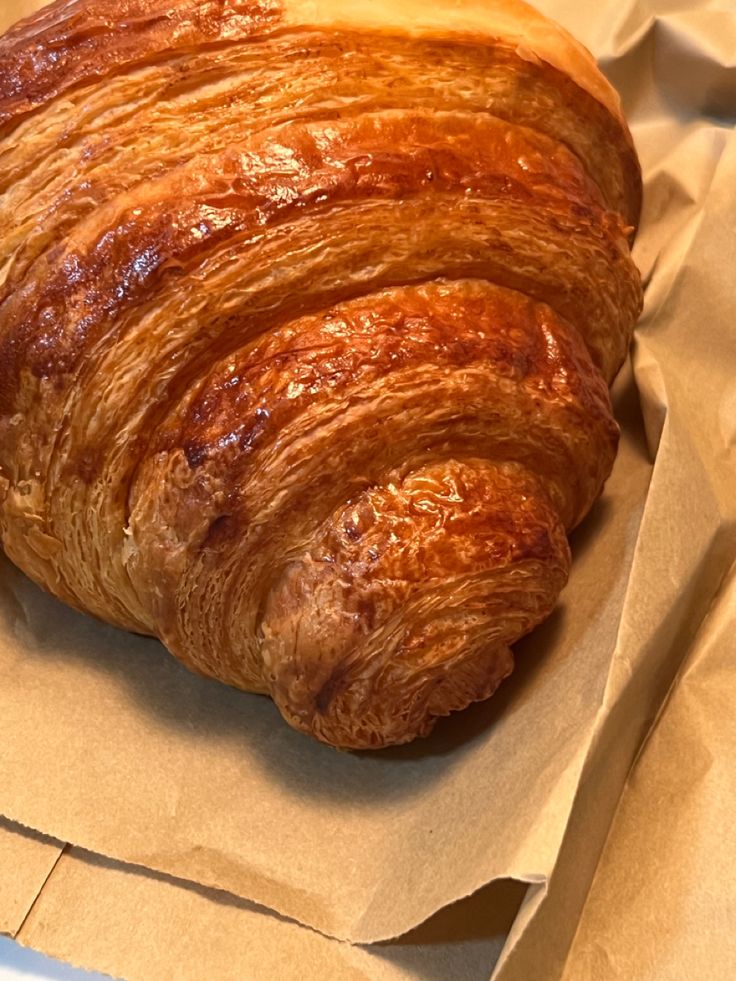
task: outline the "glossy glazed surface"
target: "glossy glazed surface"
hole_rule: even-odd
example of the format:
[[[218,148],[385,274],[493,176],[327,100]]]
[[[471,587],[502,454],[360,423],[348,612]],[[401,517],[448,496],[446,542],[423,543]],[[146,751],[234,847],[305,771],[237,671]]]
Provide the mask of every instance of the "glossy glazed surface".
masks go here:
[[[615,97],[575,43],[517,2],[448,5],[405,24],[378,6],[358,4],[347,18],[326,4],[135,0],[69,0],[54,4],[0,39],[0,435],[0,527],[6,552],[33,578],[70,604],[116,624],[158,636],[191,668],[241,687],[270,693],[290,723],[330,743],[350,747],[388,745],[428,732],[435,718],[489,695],[512,667],[511,644],[549,614],[568,575],[567,532],[590,510],[612,466],[618,436],[606,389],[625,357],[642,294],[627,242],[641,200],[638,164]],[[487,7],[488,34],[467,32]]]

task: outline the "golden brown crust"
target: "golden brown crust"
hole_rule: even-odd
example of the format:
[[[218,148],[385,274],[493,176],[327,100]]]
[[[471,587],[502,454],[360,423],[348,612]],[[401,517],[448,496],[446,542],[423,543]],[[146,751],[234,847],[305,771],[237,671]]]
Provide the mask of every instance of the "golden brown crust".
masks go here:
[[[414,470],[400,481],[365,491],[319,529],[309,552],[292,560],[270,594],[263,618],[263,661],[270,692],[290,723],[328,743],[354,748],[375,747],[404,742],[429,732],[436,718],[490,696],[514,665],[507,645],[549,615],[567,578],[570,558],[565,533],[541,486],[524,467],[452,460]]]
[[[282,10],[283,23],[290,26],[326,26],[333,30],[360,29],[375,34],[386,33],[419,37],[475,38],[487,44],[500,40],[517,48],[524,58],[544,62],[570,75],[578,85],[603,104],[609,112],[625,127],[619,96],[599,71],[590,52],[557,24],[539,13],[534,7],[520,0],[436,0],[431,4],[418,0],[405,0],[399,5],[390,0],[353,0],[349,5],[337,0],[284,0]]]
[[[553,529],[575,524],[597,496],[614,457],[618,437],[605,387],[578,336],[549,310],[515,293],[474,280],[399,287],[294,322],[222,360],[160,427],[131,493],[131,528],[137,547],[127,567],[142,595],[159,588],[155,618],[168,646],[197,670],[258,690],[270,690],[259,636],[268,629],[271,644],[285,643],[272,611],[289,605],[282,584],[297,581],[283,570],[307,545],[327,539],[343,523],[346,499],[354,503],[367,494],[372,501],[451,455],[459,468],[483,454],[497,463],[475,463],[488,474],[481,484],[489,498],[485,520],[487,534],[514,526],[500,546],[542,524]],[[518,488],[529,487],[525,516],[498,506],[505,493],[494,482],[510,472]],[[489,616],[478,629],[504,630],[497,605],[490,603],[490,592],[509,569],[494,569],[495,579],[484,584]],[[422,527],[405,522],[402,537],[393,529],[405,559],[412,541],[422,541]],[[456,508],[453,530],[442,555],[457,551],[463,507]],[[320,544],[311,544],[307,558],[337,572]],[[341,608],[331,608],[322,594],[317,623],[325,625]],[[398,602],[400,575],[385,584],[385,602]],[[508,607],[509,625],[518,625],[519,607]],[[375,641],[384,624],[375,615],[372,622]],[[548,560],[561,570],[559,546]],[[353,580],[350,590],[357,597],[361,587]],[[464,548],[468,573],[472,549]]]
[[[625,355],[642,294],[627,244],[627,227],[638,215],[638,164],[616,103],[574,43],[515,1],[490,3],[486,27],[469,38],[482,7],[469,2],[392,20],[382,4],[357,4],[340,13],[327,3],[125,0],[55,3],[0,40],[6,71],[0,80],[0,290],[0,530],[7,553],[40,583],[71,604],[122,626],[157,635],[191,668],[243,687],[271,693],[291,723],[333,744],[355,747],[405,741],[429,730],[434,718],[488,695],[511,668],[509,645],[548,614],[568,573],[565,532],[586,515],[611,469],[617,438],[606,387]]]
[[[521,0],[438,0],[430,6],[418,0],[406,0],[399,6],[387,0],[354,0],[349,4],[329,0],[107,0],[57,0],[7,31],[1,49],[6,70],[0,82],[3,122],[17,112],[22,113],[88,79],[113,73],[117,67],[134,65],[164,52],[193,48],[199,45],[240,42],[279,30],[326,29],[334,32],[361,31],[373,34],[416,37],[475,38],[486,44],[500,41],[515,47],[530,61],[539,60],[567,74],[625,127],[619,96],[599,72],[590,53],[571,36]]]
[[[0,133],[62,94],[68,97],[77,88],[106,83],[109,78],[154,65],[161,70],[172,64],[181,84],[186,84],[190,59],[208,52],[216,58],[224,45],[224,58],[250,47],[258,58],[260,48],[285,40],[290,49],[303,52],[316,41],[334,52],[335,42],[348,48],[389,49],[404,35],[398,47],[417,53],[413,70],[418,74],[439,48],[442,60],[461,50],[464,64],[454,84],[467,88],[467,69],[485,72],[489,67],[468,64],[468,55],[508,63],[518,80],[509,100],[493,98],[493,86],[485,109],[513,121],[529,123],[570,144],[601,183],[609,206],[620,212],[633,228],[637,226],[641,204],[641,172],[617,94],[598,71],[590,54],[570,36],[519,0],[486,2],[385,5],[372,0],[335,5],[329,0],[289,0],[284,7],[275,0],[166,0],[66,0],[60,17],[57,3],[43,9],[0,38],[0,60],[5,68],[0,78]],[[555,118],[555,108],[563,117],[571,105],[579,125]],[[362,75],[360,64],[350,64],[350,74]],[[441,85],[441,78],[433,79],[433,89]],[[589,128],[597,138],[586,138]]]
[[[3,321],[17,325],[0,334],[0,409],[13,403],[22,368],[40,377],[70,373],[80,354],[96,342],[105,326],[139,301],[168,270],[198,263],[225,241],[252,236],[258,229],[279,225],[310,210],[317,222],[320,213],[344,204],[387,198],[401,203],[430,189],[435,194],[451,191],[484,201],[497,199],[518,216],[525,207],[544,217],[565,236],[588,239],[621,280],[615,304],[591,317],[598,297],[584,297],[585,284],[568,300],[569,282],[563,282],[542,293],[587,333],[594,357],[610,378],[619,367],[628,343],[627,327],[637,301],[637,276],[626,251],[621,221],[601,209],[596,188],[572,155],[542,136],[486,117],[393,112],[333,123],[294,126],[272,137],[228,149],[220,155],[201,157],[128,195],[122,194],[78,224],[67,248],[54,244],[24,275],[25,290],[15,290],[4,305]],[[8,295],[18,284],[12,269],[4,290]],[[53,314],[54,344],[48,345],[47,322]],[[509,263],[508,278],[524,279]]]
[[[117,69],[129,70],[163,54],[195,49],[200,45],[244,41],[263,33],[282,22],[281,5],[275,0],[235,0],[225,3],[220,0],[67,0],[51,4],[15,26],[0,39],[0,58],[3,68],[0,78],[0,126],[10,123],[79,85],[114,74]]]

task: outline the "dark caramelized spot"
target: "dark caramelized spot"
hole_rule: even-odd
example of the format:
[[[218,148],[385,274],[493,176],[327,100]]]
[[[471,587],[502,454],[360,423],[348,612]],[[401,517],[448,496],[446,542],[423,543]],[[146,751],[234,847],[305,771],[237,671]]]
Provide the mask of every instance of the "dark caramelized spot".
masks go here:
[[[210,525],[203,543],[203,548],[215,548],[233,539],[239,532],[239,523],[233,520],[232,515],[224,514],[216,518]]]

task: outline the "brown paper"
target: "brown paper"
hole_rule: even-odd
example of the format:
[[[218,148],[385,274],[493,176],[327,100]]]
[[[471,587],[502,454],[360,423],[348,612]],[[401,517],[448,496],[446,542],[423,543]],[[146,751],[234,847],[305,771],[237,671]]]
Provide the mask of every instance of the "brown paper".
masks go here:
[[[696,645],[700,626],[735,554],[733,485],[736,412],[733,377],[736,358],[733,229],[736,225],[734,135],[735,79],[726,51],[736,52],[736,10],[727,19],[693,2],[690,10],[652,20],[644,4],[629,14],[627,39],[609,49],[618,59],[611,73],[642,118],[634,127],[647,176],[645,220],[636,255],[646,276],[652,270],[634,360],[650,446],[657,447],[656,464],[647,500],[619,640],[619,672],[612,672],[606,713],[581,781],[579,794],[545,899],[530,927],[518,936],[515,926],[498,976],[507,981],[529,978],[541,963],[550,977],[557,977],[565,960],[608,829],[623,744],[637,743],[636,721],[654,718],[674,674]],[[714,903],[701,908],[687,892],[680,897],[682,946],[708,915],[718,922],[723,914]],[[623,946],[638,939],[616,933],[618,910],[614,902],[605,910],[612,936]],[[698,763],[685,754],[676,761],[684,780],[697,782]],[[622,972],[620,977],[663,978],[688,975],[661,973],[656,959],[648,962],[649,972]],[[679,889],[678,856],[670,853],[665,888]],[[691,59],[700,67],[695,77],[710,79],[703,89],[684,84]],[[646,964],[645,929],[638,935],[641,947],[628,951],[633,963]],[[595,974],[588,959],[574,978],[609,978],[605,966]],[[637,911],[642,923],[661,920],[644,902]],[[710,952],[710,962],[722,966],[729,961],[720,944]],[[717,970],[688,977],[729,977],[734,972]],[[657,846],[651,828],[643,835],[651,851]],[[717,716],[718,726],[732,726],[730,713]],[[632,874],[628,862],[619,877]],[[733,809],[736,797],[725,792]],[[717,839],[708,845],[717,854]],[[598,940],[588,932],[591,946]]]
[[[0,934],[16,935],[63,851],[63,845],[45,836],[13,825],[4,819],[0,819]]]
[[[17,941],[80,966],[90,966],[132,980],[174,976],[180,980],[274,978],[285,981],[314,977],[324,981],[402,981],[420,978],[435,981],[450,978],[485,981],[503,946],[504,939],[524,891],[518,883],[498,882],[463,902],[443,911],[400,940],[364,948],[333,940],[236,897],[189,885],[133,867],[126,867],[72,847],[60,856],[47,880],[38,879],[38,893],[17,934]],[[28,831],[10,826],[0,827],[0,854],[15,847],[20,862],[25,854]]]
[[[564,981],[626,981],[630,979],[680,981],[736,977],[736,885],[733,873],[736,868],[736,723],[736,647],[734,639],[736,620],[736,568],[718,597],[697,638],[690,658],[654,731],[630,777],[587,902],[564,974]]]
[[[733,113],[733,15],[716,1],[575,4],[569,0],[540,0],[538,7],[560,19],[597,53],[626,101],[647,178],[644,220],[635,255],[647,283],[646,307],[634,353],[636,389],[628,372],[617,381],[615,400],[624,435],[620,456],[601,503],[573,539],[574,571],[557,614],[517,648],[517,672],[494,699],[444,723],[428,741],[379,755],[338,754],[288,730],[270,703],[190,676],[156,645],[101,626],[60,607],[5,563],[0,574],[0,809],[9,818],[142,870],[132,870],[74,848],[61,858],[31,909],[20,939],[56,954],[129,976],[157,976],[156,966],[182,966],[174,947],[150,939],[127,969],[124,938],[112,925],[135,920],[136,898],[157,911],[174,904],[171,881],[144,869],[190,881],[175,886],[182,919],[223,926],[218,950],[236,953],[241,933],[254,934],[265,977],[281,943],[295,964],[316,964],[310,947],[316,934],[289,922],[289,941],[271,924],[288,922],[248,904],[248,928],[198,902],[210,886],[229,891],[228,910],[253,900],[335,936],[367,942],[403,934],[442,907],[495,879],[514,878],[532,883],[495,970],[499,979],[555,978],[562,971],[629,766],[657,712],[732,559],[734,504],[729,493],[736,422],[733,268],[732,148],[719,114]],[[461,977],[475,949],[468,939],[451,944],[455,974],[437,975],[430,956],[396,977]],[[375,978],[376,961],[352,960],[354,948],[320,937],[320,958]],[[80,928],[74,913],[91,889],[116,895],[115,904]],[[498,904],[484,890],[471,900],[491,919]],[[499,951],[496,935],[482,955],[487,978]],[[22,0],[11,0],[0,15],[11,21]]]

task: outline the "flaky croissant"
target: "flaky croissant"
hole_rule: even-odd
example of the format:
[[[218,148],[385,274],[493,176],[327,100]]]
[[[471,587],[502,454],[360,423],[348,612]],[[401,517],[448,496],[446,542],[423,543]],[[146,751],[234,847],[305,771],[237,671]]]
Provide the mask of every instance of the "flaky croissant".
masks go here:
[[[625,358],[642,291],[627,243],[639,217],[641,182],[636,154],[616,96],[584,48],[518,0],[349,0],[57,0],[0,39],[0,525],[5,551],[30,577],[70,605],[132,631],[155,635],[190,668],[244,689],[270,694],[290,724],[338,747],[379,747],[427,734],[435,719],[490,695],[512,668],[511,645],[550,613],[569,574],[567,532],[588,513],[611,469],[618,438],[607,387]]]

